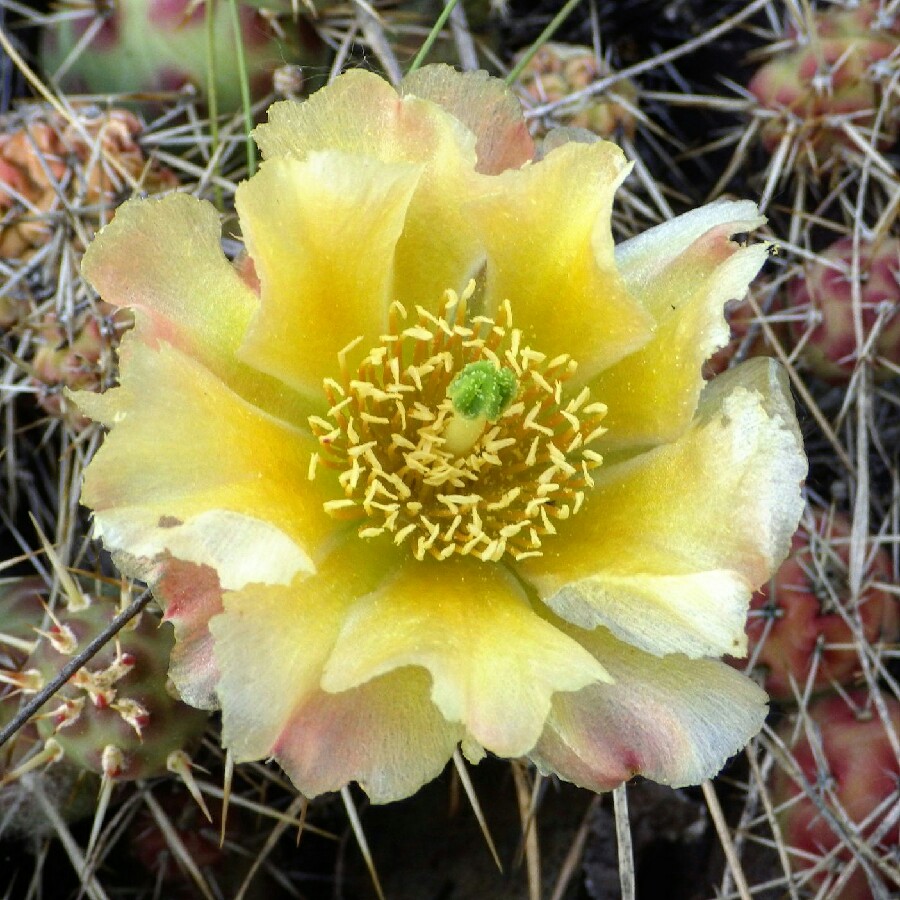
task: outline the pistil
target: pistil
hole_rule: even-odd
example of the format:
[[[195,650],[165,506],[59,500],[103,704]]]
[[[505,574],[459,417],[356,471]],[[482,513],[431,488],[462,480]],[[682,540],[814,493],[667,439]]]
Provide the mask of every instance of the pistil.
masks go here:
[[[487,424],[496,421],[512,402],[518,389],[518,381],[515,374],[510,368],[497,366],[489,360],[480,360],[466,365],[454,378],[447,389],[447,397],[451,401],[453,409],[445,424],[443,434],[445,449],[459,458],[472,448],[483,434]]]

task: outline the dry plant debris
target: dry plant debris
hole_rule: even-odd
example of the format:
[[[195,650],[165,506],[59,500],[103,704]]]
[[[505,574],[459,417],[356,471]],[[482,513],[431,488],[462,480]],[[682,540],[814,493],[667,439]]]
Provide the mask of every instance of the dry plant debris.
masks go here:
[[[733,340],[712,362],[711,374],[751,355],[772,355],[788,367],[810,460],[807,514],[791,560],[754,603],[750,665],[774,695],[770,725],[708,790],[658,793],[646,785],[630,785],[634,859],[621,880],[627,897],[635,873],[639,898],[887,899],[900,894],[900,646],[897,641],[900,561],[900,178],[897,173],[900,3],[895,0],[582,1],[515,82],[536,134],[562,125],[615,130],[635,167],[620,193],[615,225],[620,240],[709,199],[732,194],[760,199],[777,250],[747,300],[728,309]],[[376,897],[373,868],[389,897],[565,899],[621,896],[612,802],[557,784],[515,764],[453,770],[417,797],[393,807],[366,809],[352,793],[308,805],[272,766],[231,766],[218,749],[215,718],[194,755],[192,780],[214,819],[211,826],[175,773],[115,785],[97,816],[98,776],[64,759],[46,768],[39,732],[67,701],[63,693],[1,753],[0,894],[11,897]],[[85,245],[123,199],[144,192],[176,189],[217,202],[225,218],[226,252],[236,257],[242,248],[230,217],[236,183],[248,173],[242,112],[212,118],[192,90],[158,91],[152,107],[123,107],[133,96],[66,94],[55,69],[39,69],[40,31],[83,24],[65,68],[90,51],[117,4],[103,0],[61,5],[0,0],[0,439],[0,667],[5,671],[0,727],[37,684],[25,662],[38,638],[31,619],[49,636],[71,590],[117,586],[113,569],[90,539],[90,524],[77,502],[81,473],[99,441],[98,430],[70,414],[63,388],[114,384],[116,345],[126,328],[83,283],[78,266]],[[303,14],[329,55],[301,70],[286,68],[257,90],[251,118],[279,94],[293,96],[349,66],[366,65],[395,76],[407,67],[441,10],[442,3],[272,0],[281,22]],[[455,6],[431,57],[507,73],[566,3],[462,3]],[[505,872],[496,872],[481,827],[495,846]]]

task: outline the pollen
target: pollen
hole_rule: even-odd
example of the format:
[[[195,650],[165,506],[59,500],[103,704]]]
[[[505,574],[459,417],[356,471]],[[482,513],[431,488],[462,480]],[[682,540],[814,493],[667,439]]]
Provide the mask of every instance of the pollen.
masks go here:
[[[363,540],[388,536],[396,545],[407,545],[416,559],[446,559],[456,554],[497,562],[509,553],[516,560],[541,555],[544,541],[556,534],[555,522],[567,519],[582,510],[586,490],[593,485],[591,471],[602,465],[602,457],[592,446],[602,435],[606,406],[591,399],[587,387],[574,394],[565,388],[577,369],[576,361],[564,354],[550,358],[526,345],[522,331],[513,327],[511,304],[503,303],[496,317],[467,315],[475,285],[474,280],[460,296],[447,290],[442,316],[417,306],[414,316],[397,302],[391,306],[388,331],[354,369],[347,360],[362,340],[356,339],[338,354],[339,377],[325,379],[323,386],[329,409],[326,415],[308,420],[320,446],[309,462],[309,479],[335,477],[345,497],[324,504],[329,515],[358,523],[358,533]],[[474,381],[473,373],[491,389],[502,390],[502,401],[460,403],[460,384]]]

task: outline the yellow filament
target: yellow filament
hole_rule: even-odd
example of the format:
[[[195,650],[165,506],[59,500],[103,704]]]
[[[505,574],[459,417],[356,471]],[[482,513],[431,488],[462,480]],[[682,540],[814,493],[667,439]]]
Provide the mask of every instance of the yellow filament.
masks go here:
[[[601,422],[607,407],[591,400],[588,388],[570,396],[565,389],[577,366],[566,354],[549,358],[524,344],[522,332],[513,328],[511,306],[504,302],[496,320],[485,316],[467,317],[467,305],[475,286],[471,284],[461,297],[448,290],[443,317],[417,307],[415,321],[398,302],[391,305],[388,331],[353,372],[346,361],[350,350],[359,344],[358,338],[339,354],[339,379],[326,379],[323,386],[329,409],[325,417],[312,417],[309,424],[321,443],[306,472],[312,480],[334,471],[345,498],[324,503],[331,516],[357,522],[361,539],[390,538],[394,544],[408,546],[416,558],[446,559],[457,553],[495,562],[508,553],[518,560],[540,554],[543,540],[556,534],[556,523],[580,512],[593,481],[590,472],[602,463],[602,456],[591,446],[604,432]],[[514,376],[518,387],[492,422],[484,413],[468,418],[456,410],[447,389],[461,371],[485,371],[489,364]]]

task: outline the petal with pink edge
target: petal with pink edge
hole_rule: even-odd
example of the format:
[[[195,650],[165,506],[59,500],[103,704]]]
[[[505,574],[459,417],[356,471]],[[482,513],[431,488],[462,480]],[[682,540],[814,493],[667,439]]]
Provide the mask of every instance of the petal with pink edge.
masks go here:
[[[674,440],[690,424],[703,386],[702,366],[715,350],[727,344],[729,333],[723,310],[727,300],[742,298],[767,257],[769,246],[763,243],[742,247],[729,239],[734,233],[751,231],[763,223],[752,203],[721,201],[686,214],[647,232],[616,248],[616,260],[627,288],[651,315],[656,324],[653,340],[599,375],[591,385],[594,395],[608,406],[604,445],[612,449],[646,447]]]
[[[395,579],[361,600],[350,613],[323,674],[322,687],[329,692],[349,691],[383,674],[408,666],[421,666],[429,670],[433,681],[432,700],[447,720],[462,723],[470,735],[485,748],[503,756],[517,756],[529,751],[540,735],[553,692],[574,690],[607,677],[601,664],[570,639],[535,614],[520,587],[503,568],[468,559],[408,561]]]
[[[679,654],[660,659],[621,642],[601,627],[594,632],[577,634],[573,628],[568,630],[596,656],[614,679],[612,684],[594,684],[574,693],[555,695],[547,726],[536,748],[529,755],[543,773],[553,773],[578,785],[596,791],[608,791],[637,774],[674,787],[697,784],[717,774],[730,756],[739,751],[760,730],[767,714],[766,695],[756,684],[720,661],[689,659]]]
[[[610,221],[614,193],[628,169],[623,153],[615,145],[602,141],[591,145],[572,143],[560,146],[539,163],[494,177],[488,193],[471,203],[470,214],[478,225],[487,254],[486,304],[491,310],[510,300],[514,325],[523,330],[524,342],[550,357],[568,353],[580,366],[575,378],[583,380],[648,342],[653,319],[629,293],[616,268]]]
[[[217,573],[211,567],[168,558],[161,561],[147,577],[155,598],[165,611],[165,620],[174,623],[176,642],[171,655],[169,675],[181,696],[189,705],[212,710],[218,706],[215,689],[219,674],[213,653],[213,642],[208,626],[210,619],[222,611],[222,590]]]
[[[398,563],[394,556],[351,535],[341,542],[322,560],[316,572],[300,576],[291,585],[248,585],[223,597],[223,612],[211,620],[209,627],[214,639],[214,655],[220,674],[217,690],[223,713],[223,740],[238,761],[267,757],[296,710],[302,708],[319,690],[323,669],[332,651],[348,611],[358,598],[376,589]]]
[[[748,231],[759,227],[767,221],[759,212],[756,204],[749,200],[735,201],[722,199],[687,212],[642,233],[618,245],[616,249],[616,258],[630,289],[640,291],[662,275],[671,263],[688,250],[695,242],[714,229],[724,226],[738,225],[733,234],[737,233],[742,226]]]
[[[408,163],[386,163],[331,151],[312,153],[303,161],[288,157],[266,161],[254,178],[240,185],[235,200],[248,249],[260,282],[260,307],[240,351],[241,358],[307,394],[321,396],[323,377],[339,375],[338,352],[357,338],[363,338],[357,352],[361,358],[386,330],[388,309],[393,297],[395,249],[421,169]]]
[[[352,780],[357,781],[374,803],[386,803],[409,796],[440,773],[463,736],[462,726],[447,721],[430,699],[430,681],[427,671],[411,667],[396,670],[342,693],[315,692],[296,709],[272,749],[272,754],[283,767],[299,790],[309,797],[337,790]]]
[[[308,481],[309,460],[319,445],[312,436],[266,414],[240,397],[200,364],[166,343],[153,350],[129,335],[123,343],[121,386],[99,395],[84,391],[73,396],[82,412],[112,428],[85,475],[82,500],[94,510],[95,529],[110,551],[126,551],[137,567],[170,556],[216,569],[223,588],[232,589],[252,581],[289,583],[297,572],[308,570],[337,527],[321,505],[332,496],[321,481]],[[128,573],[142,577],[132,566]]]
[[[294,408],[283,388],[237,360],[235,354],[259,301],[222,253],[220,217],[212,205],[181,193],[158,198],[128,201],[116,210],[116,215],[88,247],[82,265],[84,276],[107,303],[135,310],[137,335],[152,346],[161,340],[174,345],[203,364],[253,402],[280,413]]]
[[[484,71],[460,72],[448,65],[438,64],[422,67],[404,78],[400,86],[401,95],[413,95],[433,102],[449,112],[476,136],[477,172],[494,175],[511,168],[519,168],[532,160],[535,154],[535,146],[527,127],[519,100],[503,82]]]
[[[556,614],[584,628],[607,627],[620,639],[654,654],[682,653],[691,657],[744,654],[746,647],[744,627],[750,596],[784,559],[803,508],[800,485],[807,471],[784,371],[772,360],[757,359],[736,367],[713,381],[704,393],[695,422],[681,438],[623,463],[605,466],[595,472],[596,485],[579,516],[558,525],[559,535],[544,544],[544,556],[520,562],[519,570]]]

